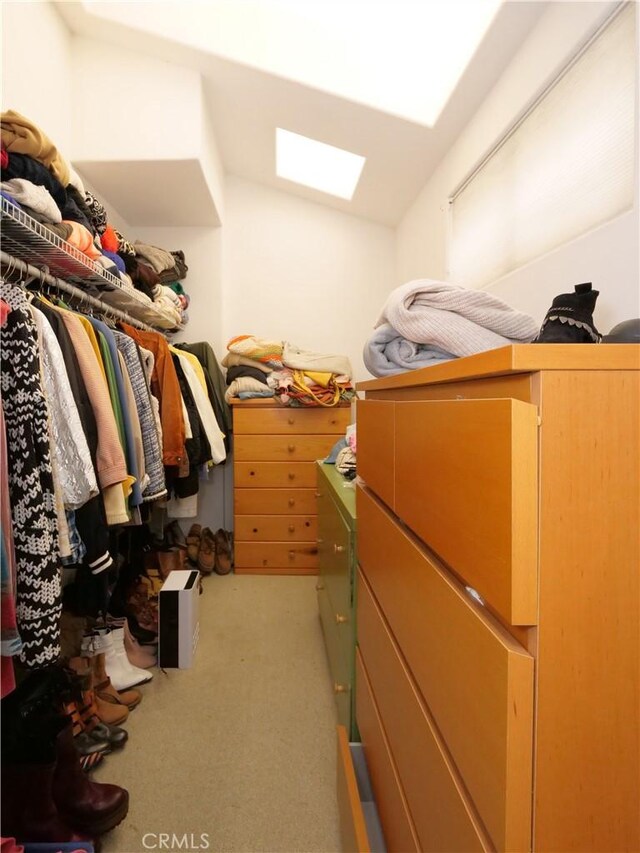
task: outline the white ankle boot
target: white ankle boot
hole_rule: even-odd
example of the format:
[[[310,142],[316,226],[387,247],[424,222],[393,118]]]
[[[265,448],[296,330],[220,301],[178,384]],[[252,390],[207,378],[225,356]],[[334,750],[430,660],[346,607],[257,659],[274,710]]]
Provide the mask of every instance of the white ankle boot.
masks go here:
[[[112,627],[105,635],[107,639],[105,650],[105,663],[107,672],[112,683],[116,690],[125,690],[137,685],[150,681],[153,677],[152,673],[131,664],[126,654],[124,643],[124,627]]]

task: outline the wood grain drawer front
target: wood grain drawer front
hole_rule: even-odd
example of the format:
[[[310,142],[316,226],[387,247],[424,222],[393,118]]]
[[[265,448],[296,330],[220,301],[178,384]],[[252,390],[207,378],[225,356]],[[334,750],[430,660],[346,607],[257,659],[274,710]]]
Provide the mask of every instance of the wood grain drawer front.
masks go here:
[[[353,764],[347,731],[344,725],[337,725],[337,794],[340,822],[342,849],[345,853],[370,853],[371,847],[369,841],[365,817],[360,796],[355,770]]]
[[[317,501],[315,489],[234,489],[234,511],[236,515],[264,514],[277,515],[315,515],[317,510]]]
[[[477,590],[487,603],[513,625],[532,625],[537,623],[537,409],[533,405],[510,399],[395,403],[395,511],[466,583]]]
[[[395,765],[391,756],[388,742],[364,664],[358,648],[356,648],[356,716],[372,786],[388,853],[408,853],[421,850]]]
[[[357,451],[358,474],[373,491],[393,509],[395,504],[395,460],[394,453],[395,439],[394,402],[357,401],[358,444]]]
[[[312,461],[326,457],[338,439],[335,435],[325,435],[239,435],[234,438],[234,457],[236,461],[266,461],[270,462],[303,461]]]
[[[474,851],[491,849],[492,845],[464,791],[463,786],[421,701],[407,670],[368,588],[360,574],[358,592],[358,641],[382,721],[422,849],[426,851]],[[523,851],[525,847],[501,847],[497,848]]]
[[[249,516],[241,515],[236,515],[234,521],[234,536],[239,541],[309,541],[316,542],[317,534],[317,521],[315,516],[253,515]]]
[[[309,434],[313,433],[324,434],[332,433],[339,435],[344,434],[351,419],[350,407],[343,407],[328,409],[285,409],[281,407],[250,410],[238,408],[234,408],[234,435],[249,434]]]
[[[315,543],[264,542],[257,543],[236,541],[235,546],[235,566],[240,568],[283,569],[317,568],[317,547]]]
[[[470,600],[461,586],[447,573],[435,566],[413,538],[401,529],[392,515],[364,490],[358,489],[357,499],[359,532],[358,553],[361,569],[394,636],[437,727],[442,736],[485,827],[499,850],[529,850],[531,831],[532,742],[533,734],[533,658],[481,607]],[[369,628],[367,609],[358,614],[358,637],[364,649],[375,641],[376,656],[380,645]],[[358,585],[358,599],[364,596],[363,583]]]
[[[315,488],[316,482],[316,466],[314,462],[292,462],[288,463],[270,462],[234,462],[234,488],[266,488],[270,487],[309,488]]]

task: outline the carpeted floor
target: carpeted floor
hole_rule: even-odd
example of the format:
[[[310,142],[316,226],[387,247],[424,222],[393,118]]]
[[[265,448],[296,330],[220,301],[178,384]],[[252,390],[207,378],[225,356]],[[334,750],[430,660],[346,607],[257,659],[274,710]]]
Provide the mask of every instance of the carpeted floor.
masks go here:
[[[144,700],[125,724],[131,738],[122,752],[109,755],[93,775],[96,780],[114,782],[130,790],[130,813],[122,825],[103,838],[103,853],[140,853],[151,850],[272,851],[340,851],[335,785],[335,709],[317,609],[314,577],[229,576],[204,578],[205,593],[200,598],[200,638],[194,668],[187,670],[154,671],[154,680],[143,688]]]

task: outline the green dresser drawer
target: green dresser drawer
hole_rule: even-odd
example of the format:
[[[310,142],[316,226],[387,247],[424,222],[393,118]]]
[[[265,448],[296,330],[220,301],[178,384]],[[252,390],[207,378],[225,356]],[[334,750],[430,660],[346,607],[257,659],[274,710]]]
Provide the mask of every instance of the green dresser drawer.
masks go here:
[[[346,727],[352,739],[356,739],[353,689],[354,678],[356,633],[355,618],[355,547],[356,529],[355,506],[355,488],[335,470],[335,466],[318,463],[317,499],[318,503],[318,602],[340,722]]]
[[[338,716],[338,723],[345,726],[347,731],[351,732],[353,681],[353,668],[350,662],[349,653],[349,644],[344,642],[348,634],[343,630],[343,626],[335,623],[333,607],[327,588],[318,588],[318,601],[321,620],[331,675]]]

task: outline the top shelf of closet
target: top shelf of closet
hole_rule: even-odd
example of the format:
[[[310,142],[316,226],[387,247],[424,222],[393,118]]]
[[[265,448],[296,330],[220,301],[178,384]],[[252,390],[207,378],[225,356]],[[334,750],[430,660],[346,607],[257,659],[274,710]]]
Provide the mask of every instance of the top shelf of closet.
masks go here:
[[[127,313],[134,318],[163,331],[180,329],[174,319],[158,308],[143,294],[131,287],[127,287],[121,280],[95,263],[80,251],[2,197],[1,217],[2,225],[1,234],[2,250],[39,268],[47,267],[45,271],[80,287],[109,305]]]

